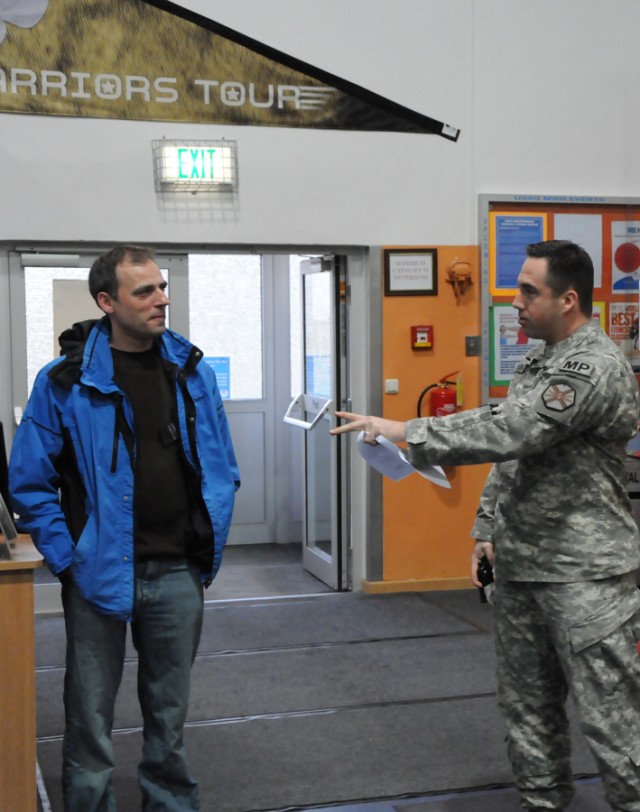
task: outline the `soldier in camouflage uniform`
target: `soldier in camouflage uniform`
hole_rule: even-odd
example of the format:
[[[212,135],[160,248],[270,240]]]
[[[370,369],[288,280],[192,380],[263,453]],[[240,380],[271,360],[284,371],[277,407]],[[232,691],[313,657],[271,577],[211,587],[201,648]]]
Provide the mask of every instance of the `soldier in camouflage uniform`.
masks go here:
[[[549,241],[528,246],[514,302],[523,331],[530,337],[543,339],[518,366],[506,400],[496,407],[483,407],[446,417],[411,420],[405,423],[347,413],[337,413],[350,422],[331,432],[364,430],[366,442],[375,443],[377,435],[408,443],[408,456],[414,467],[494,462],[482,495],[472,534],[477,540],[472,556],[472,577],[477,586],[477,565],[484,554],[495,566],[495,597],[499,703],[509,734],[509,756],[524,810],[566,810],[574,793],[565,702],[570,689],[578,709],[581,726],[602,775],[607,800],[615,812],[640,812],[640,660],[635,642],[640,638],[640,597],[633,572],[640,566],[640,544],[626,489],[625,450],[638,425],[638,387],[629,363],[592,318],[593,266],[587,252],[569,241]]]

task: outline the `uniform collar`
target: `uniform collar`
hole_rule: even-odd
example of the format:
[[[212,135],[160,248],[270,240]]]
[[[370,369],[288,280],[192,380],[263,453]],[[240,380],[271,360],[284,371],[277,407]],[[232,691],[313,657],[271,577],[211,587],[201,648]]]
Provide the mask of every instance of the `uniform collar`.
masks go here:
[[[580,327],[565,339],[552,345],[548,345],[544,344],[542,354],[545,359],[551,359],[559,356],[578,347],[602,328],[593,319]]]

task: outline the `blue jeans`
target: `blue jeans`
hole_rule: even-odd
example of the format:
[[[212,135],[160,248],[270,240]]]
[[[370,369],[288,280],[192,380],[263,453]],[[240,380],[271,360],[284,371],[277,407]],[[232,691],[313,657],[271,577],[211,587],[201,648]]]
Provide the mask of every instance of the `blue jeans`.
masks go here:
[[[203,614],[203,589],[196,569],[184,561],[147,561],[136,565],[134,614],[131,624],[133,642],[138,654],[138,695],[143,718],[143,750],[138,772],[144,812],[182,812],[199,809],[198,786],[189,773],[183,739],[183,731],[188,705],[191,669],[200,639]],[[72,581],[62,586],[67,640],[67,653],[64,691],[65,725],[63,752],[63,788],[65,812],[114,812],[116,808],[112,786],[113,752],[111,737],[116,697],[122,676],[125,656],[126,622],[100,613],[84,600]]]

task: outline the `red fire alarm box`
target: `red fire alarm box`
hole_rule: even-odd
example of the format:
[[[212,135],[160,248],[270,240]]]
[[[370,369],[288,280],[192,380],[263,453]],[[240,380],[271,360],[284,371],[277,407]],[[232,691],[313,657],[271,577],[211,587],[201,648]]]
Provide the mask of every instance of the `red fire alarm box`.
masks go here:
[[[429,325],[430,326],[411,326],[411,344],[413,349],[428,349],[433,347],[433,327]]]

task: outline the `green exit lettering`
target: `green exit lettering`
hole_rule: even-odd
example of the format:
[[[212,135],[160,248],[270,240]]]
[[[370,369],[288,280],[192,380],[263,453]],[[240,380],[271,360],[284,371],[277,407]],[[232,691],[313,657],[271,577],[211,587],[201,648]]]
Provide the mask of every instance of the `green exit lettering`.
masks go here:
[[[178,160],[178,178],[183,179],[214,180],[214,154],[217,150],[213,148],[177,148]]]

